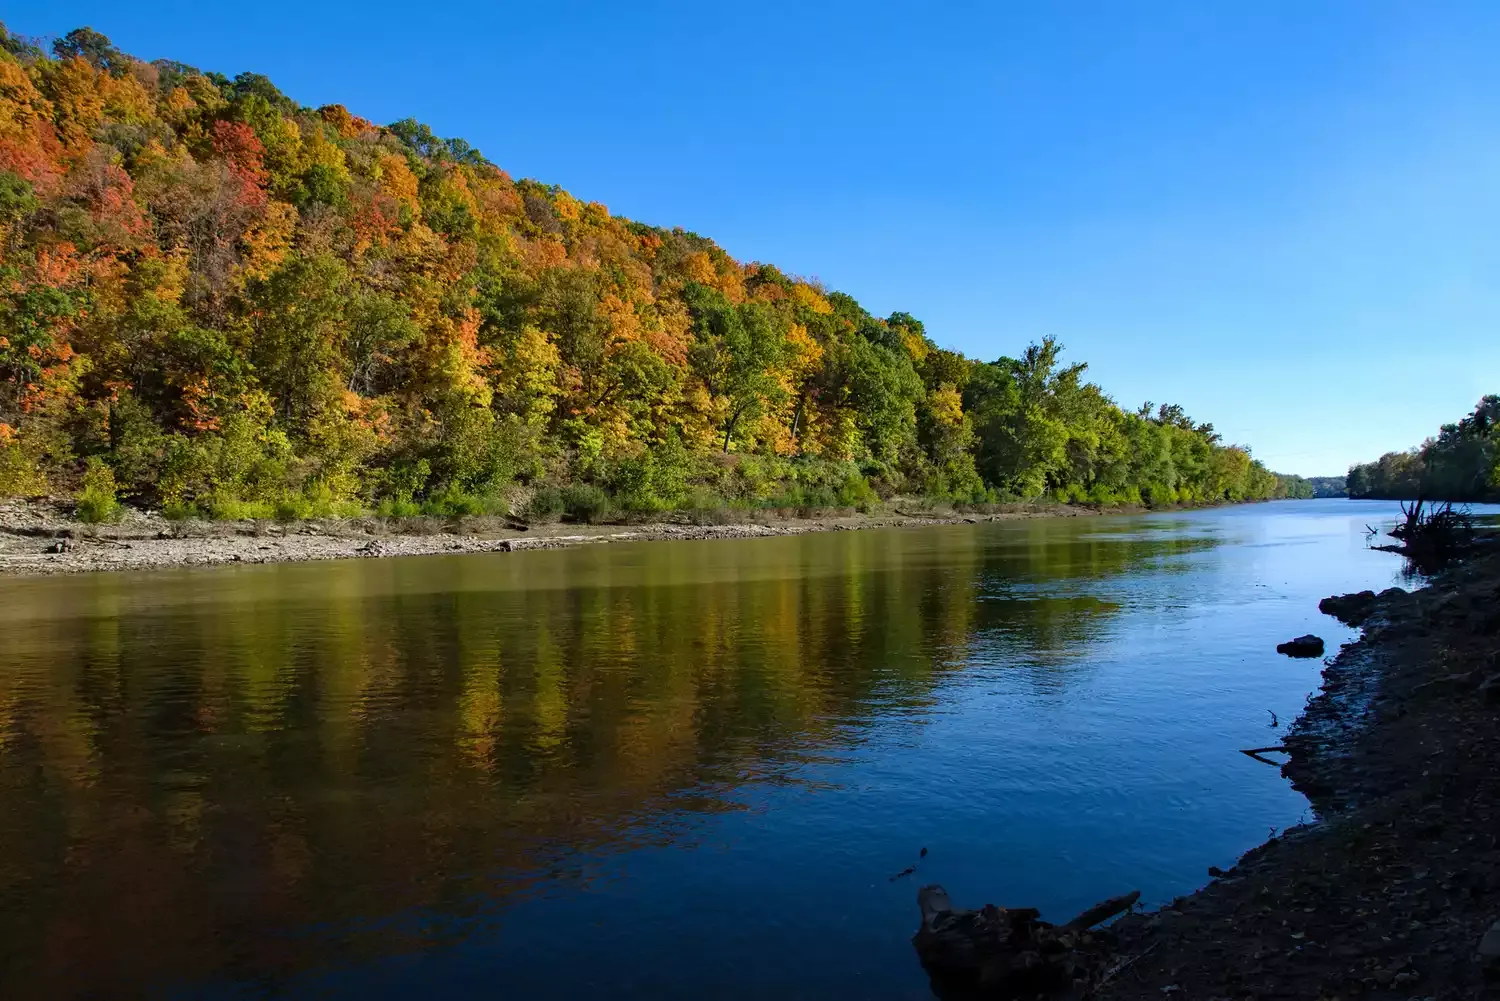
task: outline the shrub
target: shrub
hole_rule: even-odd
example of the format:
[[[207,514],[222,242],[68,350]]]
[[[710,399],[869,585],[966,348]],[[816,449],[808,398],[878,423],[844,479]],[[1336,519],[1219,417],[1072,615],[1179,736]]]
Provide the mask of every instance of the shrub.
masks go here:
[[[150,498],[154,485],[160,480],[167,436],[153,420],[150,409],[128,391],[122,391],[108,410],[108,446],[111,466],[118,482],[129,492],[143,492]]]
[[[545,486],[537,489],[533,494],[528,504],[526,512],[528,518],[541,522],[557,521],[565,512],[567,507],[563,491],[557,487]]]
[[[20,443],[13,438],[9,440],[0,433],[0,497],[11,496],[34,496],[46,492],[46,480],[33,459],[25,454]],[[6,425],[0,424],[0,432],[9,430]]]
[[[382,517],[401,518],[417,517],[423,513],[421,505],[413,501],[393,498],[387,498],[379,503],[376,513]]]
[[[868,512],[879,499],[875,489],[867,479],[857,473],[850,472],[840,486],[837,493],[836,499],[839,506],[852,507],[862,512]]]
[[[77,498],[77,516],[83,521],[90,523],[100,523],[113,520],[119,516],[120,508],[116,494],[116,483],[113,471],[110,466],[98,457],[92,457],[88,460],[83,480],[82,489]]]
[[[425,500],[422,505],[423,513],[432,516],[446,517],[475,516],[484,514],[483,505],[478,496],[450,486],[434,494]]]
[[[254,500],[244,500],[223,489],[215,489],[200,499],[194,506],[200,513],[214,520],[268,520],[276,516],[276,505],[268,501]]]
[[[609,496],[600,487],[590,484],[578,484],[566,488],[563,492],[564,509],[569,517],[578,522],[594,524],[606,521],[611,513],[612,507]]]
[[[426,458],[414,461],[402,460],[393,463],[387,468],[374,475],[376,493],[397,505],[411,504],[425,489],[431,474],[431,465]]]
[[[161,513],[167,520],[178,521],[201,517],[202,513],[195,505],[181,500],[171,500],[164,504]]]

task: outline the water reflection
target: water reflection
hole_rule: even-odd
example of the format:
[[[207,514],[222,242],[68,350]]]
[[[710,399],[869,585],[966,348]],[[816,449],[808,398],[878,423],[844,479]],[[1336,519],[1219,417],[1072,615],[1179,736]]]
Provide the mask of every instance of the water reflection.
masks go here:
[[[230,981],[269,985],[306,970],[432,946],[473,934],[477,922],[536,892],[586,887],[611,855],[684,837],[696,818],[747,808],[747,791],[775,783],[843,780],[811,777],[808,763],[836,762],[875,728],[916,725],[940,702],[943,679],[980,661],[1031,673],[1035,687],[1057,694],[1091,669],[1082,652],[1147,595],[1116,580],[1182,572],[1225,537],[1222,525],[1063,521],[718,543],[640,545],[489,556],[374,561],[4,582],[0,591],[0,995],[10,997],[125,996]]]

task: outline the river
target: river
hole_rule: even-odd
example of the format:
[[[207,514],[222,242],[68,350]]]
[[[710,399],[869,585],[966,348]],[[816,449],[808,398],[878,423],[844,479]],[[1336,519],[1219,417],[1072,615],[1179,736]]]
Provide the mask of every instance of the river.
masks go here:
[[[1055,519],[732,541],[619,544],[565,550],[0,580],[0,997],[321,997],[930,998],[910,945],[920,884],[940,881],[960,904],[1036,906],[1057,920],[1098,899],[1138,887],[1151,905],[1191,891],[1273,830],[1308,818],[1306,800],[1239,749],[1274,744],[1319,682],[1319,662],[1277,656],[1275,643],[1312,630],[1336,646],[1354,634],[1315,610],[1322,595],[1402,583],[1398,557],[1366,549],[1365,525],[1393,522],[1394,503],[1295,501],[1158,515]]]

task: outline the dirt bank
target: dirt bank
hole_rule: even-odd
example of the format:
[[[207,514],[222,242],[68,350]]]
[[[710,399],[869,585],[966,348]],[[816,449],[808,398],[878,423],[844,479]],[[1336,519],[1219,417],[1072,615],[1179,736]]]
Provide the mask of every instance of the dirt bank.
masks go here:
[[[1117,923],[1124,963],[1100,996],[1118,999],[1468,999],[1500,997],[1500,956],[1482,956],[1500,942],[1480,943],[1500,915],[1500,555],[1493,546],[1416,593],[1388,592],[1375,601],[1360,640],[1344,647],[1326,668],[1324,688],[1289,733],[1287,776],[1310,797],[1321,820],[1270,839],[1194,894],[1154,913],[1130,916]]]
[[[609,542],[768,537],[820,531],[872,529],[1097,514],[1099,510],[1055,504],[1008,505],[981,513],[924,513],[896,511],[879,515],[839,514],[823,517],[786,517],[758,513],[744,520],[721,524],[698,524],[688,520],[624,525],[524,524],[509,518],[483,517],[387,519],[374,517],[285,523],[170,521],[158,515],[131,511],[117,524],[83,525],[60,506],[42,502],[0,501],[0,575],[32,575],[241,563],[261,563],[455,553],[505,552]]]

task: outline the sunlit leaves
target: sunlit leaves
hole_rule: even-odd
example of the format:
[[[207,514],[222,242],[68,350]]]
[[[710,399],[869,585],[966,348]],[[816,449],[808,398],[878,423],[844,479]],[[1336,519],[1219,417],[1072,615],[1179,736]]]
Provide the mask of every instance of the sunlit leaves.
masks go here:
[[[742,263],[701,235],[631,222],[544,182],[511,179],[460,138],[443,138],[412,118],[380,128],[336,104],[304,109],[261,74],[221,75],[171,61],[136,62],[89,28],[59,39],[53,58],[5,34],[0,53],[0,415],[13,468],[70,479],[88,458],[106,457],[124,494],[220,513],[343,509],[356,498],[470,510],[473,492],[582,479],[654,511],[706,488],[747,502],[772,496],[865,504],[870,492],[922,491],[957,501],[1045,495],[1106,503],[1262,496],[1269,473],[1174,407],[1124,414],[1046,339],[1015,358],[981,365],[935,345],[921,321],[901,311],[879,320],[852,298],[764,262]]]

